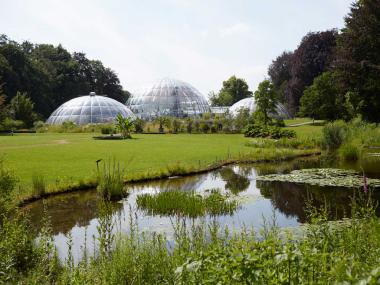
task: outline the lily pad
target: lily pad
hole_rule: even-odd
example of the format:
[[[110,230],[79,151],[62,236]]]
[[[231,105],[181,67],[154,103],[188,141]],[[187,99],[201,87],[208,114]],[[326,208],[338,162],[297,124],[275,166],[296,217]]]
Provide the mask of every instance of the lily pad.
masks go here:
[[[293,170],[288,174],[274,174],[261,176],[257,177],[257,181],[274,181],[287,182],[312,185],[323,186],[337,187],[358,188],[364,186],[364,180],[363,176],[359,173],[353,170],[348,170],[329,168],[314,168],[310,169]],[[366,183],[368,187],[375,188],[380,188],[380,179],[376,179],[366,178]]]

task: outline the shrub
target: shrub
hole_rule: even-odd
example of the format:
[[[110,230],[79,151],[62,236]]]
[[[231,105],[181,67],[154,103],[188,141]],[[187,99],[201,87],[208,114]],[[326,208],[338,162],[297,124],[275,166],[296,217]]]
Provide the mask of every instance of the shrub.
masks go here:
[[[348,135],[348,129],[347,124],[342,121],[338,121],[330,123],[329,123],[324,126],[322,130],[322,138],[321,145],[322,143],[322,148],[325,149],[329,150],[329,151],[338,149],[345,141],[347,139]]]
[[[275,126],[266,125],[260,124],[250,124],[245,128],[244,133],[246,137],[257,137],[268,138],[277,139],[285,137],[286,138],[294,138],[296,135],[295,131],[291,130],[283,129],[279,127]]]
[[[101,133],[104,134],[114,134],[115,132],[115,130],[113,126],[111,125],[105,125],[101,127]]]
[[[203,133],[208,133],[210,129],[210,127],[208,123],[209,122],[201,122],[200,125],[200,129],[201,129]]]
[[[18,181],[13,172],[12,172],[4,166],[4,164],[2,160],[0,160],[0,223],[2,220],[2,215],[6,213],[9,208],[11,207],[10,203],[12,192],[14,189]]]
[[[138,133],[143,133],[144,129],[144,127],[146,123],[145,121],[139,118],[137,118],[134,122],[135,132]]]

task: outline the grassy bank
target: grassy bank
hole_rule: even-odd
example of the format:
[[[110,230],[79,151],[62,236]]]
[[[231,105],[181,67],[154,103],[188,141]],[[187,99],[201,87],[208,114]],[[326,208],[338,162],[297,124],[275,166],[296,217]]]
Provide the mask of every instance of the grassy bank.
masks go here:
[[[0,137],[0,150],[9,168],[13,169],[20,179],[18,195],[17,200],[23,200],[37,196],[33,187],[33,177],[43,177],[44,186],[39,185],[38,189],[44,189],[44,193],[36,193],[43,196],[53,192],[61,192],[87,188],[96,186],[96,161],[100,159],[104,160],[113,159],[119,162],[125,173],[125,181],[135,181],[168,177],[174,175],[185,175],[213,169],[225,164],[243,161],[247,162],[285,160],[302,155],[309,155],[319,151],[315,149],[304,149],[256,147],[247,146],[248,139],[239,134],[216,134],[200,135],[196,134],[134,135],[132,140],[119,140],[113,141],[92,139],[93,134],[80,133],[60,134],[24,134]]]

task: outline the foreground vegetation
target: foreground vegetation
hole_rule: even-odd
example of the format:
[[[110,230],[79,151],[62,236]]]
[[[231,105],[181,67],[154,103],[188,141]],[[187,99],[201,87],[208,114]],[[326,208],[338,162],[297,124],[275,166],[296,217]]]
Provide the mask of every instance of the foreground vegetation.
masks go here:
[[[94,240],[98,248],[93,255],[88,243],[83,245],[83,257],[78,263],[74,263],[72,248],[72,236],[68,239],[69,251],[66,260],[60,262],[54,247],[48,220],[39,235],[39,239],[35,243],[27,218],[16,213],[10,217],[2,215],[0,233],[3,238],[0,241],[0,283],[21,284],[339,284],[344,283],[376,284],[380,279],[380,221],[375,215],[375,208],[371,198],[371,194],[358,192],[357,198],[353,200],[351,218],[342,222],[331,222],[327,220],[329,214],[328,207],[319,209],[308,207],[309,224],[296,231],[283,231],[276,226],[274,217],[273,221],[264,221],[264,229],[259,234],[253,229],[243,229],[237,232],[227,228],[221,228],[216,222],[206,223],[201,220],[188,224],[179,217],[173,224],[175,233],[173,239],[168,239],[163,235],[141,233],[136,220],[130,215],[130,232],[121,234],[114,234],[113,230],[117,222],[111,218],[110,204],[103,200],[99,201],[101,212],[98,229],[98,237]],[[15,183],[10,182],[10,191],[14,190]],[[9,174],[3,178],[8,180]]]

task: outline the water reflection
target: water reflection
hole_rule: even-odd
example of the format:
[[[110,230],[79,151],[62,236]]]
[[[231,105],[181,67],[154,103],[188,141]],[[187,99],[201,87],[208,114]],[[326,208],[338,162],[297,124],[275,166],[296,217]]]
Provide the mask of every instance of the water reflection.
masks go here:
[[[136,202],[136,197],[141,194],[175,190],[203,192],[206,190],[218,188],[223,192],[231,194],[241,201],[241,207],[231,216],[205,217],[201,220],[209,221],[214,219],[222,226],[237,228],[244,226],[260,229],[263,223],[263,218],[270,221],[275,213],[277,224],[282,227],[292,227],[306,221],[305,206],[312,196],[312,204],[316,206],[329,205],[333,213],[332,218],[341,218],[349,213],[350,198],[352,191],[345,189],[341,189],[322,187],[315,187],[279,182],[256,182],[256,176],[273,173],[287,173],[295,169],[321,167],[327,167],[326,162],[316,157],[297,159],[287,162],[268,164],[232,165],[207,173],[196,175],[128,185],[129,196],[123,200],[113,204],[112,209],[116,232],[129,232],[129,216],[132,214],[137,216],[140,230],[164,233],[170,236],[172,232],[173,217],[159,216],[150,216],[137,209]],[[45,209],[51,220],[55,241],[60,255],[64,257],[67,251],[67,233],[71,234],[74,242],[73,252],[79,256],[86,236],[96,239],[99,211],[95,190],[61,195],[30,204],[26,209],[30,211],[31,219],[37,230],[41,227],[41,219]],[[188,222],[197,222],[197,220],[192,220]]]
[[[54,235],[63,234],[67,234],[73,227],[85,227],[89,225],[90,221],[98,217],[99,209],[98,201],[95,191],[86,191],[82,192],[70,193],[62,195],[58,195],[47,199],[37,201],[25,207],[25,210],[30,212],[32,223],[38,230],[41,226],[42,218],[46,213],[50,218],[51,222],[52,232]],[[115,214],[122,212],[122,203],[112,203],[112,209]]]

